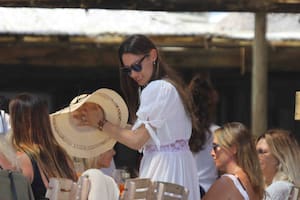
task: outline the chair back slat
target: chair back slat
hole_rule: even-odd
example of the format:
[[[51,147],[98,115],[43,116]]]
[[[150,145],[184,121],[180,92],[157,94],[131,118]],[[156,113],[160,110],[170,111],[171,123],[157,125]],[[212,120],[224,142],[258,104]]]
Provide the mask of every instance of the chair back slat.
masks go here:
[[[189,193],[188,189],[181,185],[173,183],[157,181],[152,182],[151,179],[145,178],[135,178],[131,179],[126,179],[124,189],[124,191],[121,197],[121,200],[188,200],[188,197]]]
[[[126,179],[124,189],[124,191],[121,198],[123,200],[138,200],[136,199],[143,200],[152,200],[152,183],[150,179],[146,178],[134,178],[132,179]]]
[[[293,186],[290,191],[289,195],[288,200],[300,200],[300,187],[296,186]]]
[[[188,198],[189,191],[183,186],[178,184],[165,182],[157,181],[153,183],[154,193],[155,198],[153,199],[160,200],[187,200]]]

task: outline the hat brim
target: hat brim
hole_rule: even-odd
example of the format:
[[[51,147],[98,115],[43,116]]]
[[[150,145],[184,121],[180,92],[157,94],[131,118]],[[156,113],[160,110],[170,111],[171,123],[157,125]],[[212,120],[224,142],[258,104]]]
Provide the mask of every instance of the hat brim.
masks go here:
[[[113,124],[118,125],[121,127],[125,127],[127,123],[128,119],[128,110],[126,104],[120,95],[114,91],[110,89],[103,88],[96,91],[91,94],[86,94],[78,96],[74,98],[69,106],[50,115],[51,123],[54,134],[56,139],[60,145],[66,149],[66,150],[71,156],[83,158],[89,158],[97,156],[102,153],[112,148],[116,142],[114,139],[109,136],[109,134],[96,128],[89,126],[78,126],[75,121],[71,115],[72,112],[79,108],[82,104],[86,102],[90,102],[95,103],[101,106],[104,111],[106,119]]]

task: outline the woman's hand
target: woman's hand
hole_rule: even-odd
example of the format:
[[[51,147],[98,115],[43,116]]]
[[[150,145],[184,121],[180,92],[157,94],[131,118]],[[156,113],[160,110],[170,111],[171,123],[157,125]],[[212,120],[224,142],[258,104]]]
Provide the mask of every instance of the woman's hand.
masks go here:
[[[99,122],[104,122],[105,120],[105,115],[103,109],[99,105],[95,103],[94,103],[89,102],[85,103],[80,107],[76,110],[71,113],[72,117],[78,121],[77,125],[82,126],[88,126],[99,127]]]

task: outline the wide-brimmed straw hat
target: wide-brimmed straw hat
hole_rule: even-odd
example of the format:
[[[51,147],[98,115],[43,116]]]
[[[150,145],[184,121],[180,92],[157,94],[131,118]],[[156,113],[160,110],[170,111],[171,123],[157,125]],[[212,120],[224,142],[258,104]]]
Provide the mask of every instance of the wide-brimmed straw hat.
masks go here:
[[[88,102],[96,103],[101,106],[104,111],[105,116],[106,120],[113,124],[118,125],[122,127],[126,126],[128,119],[128,109],[124,101],[120,95],[116,92],[110,89],[103,88],[96,91],[91,94],[83,94],[76,97],[72,100],[69,106],[50,115],[51,123],[54,134],[56,139],[61,146],[72,156],[82,158],[89,158],[97,156],[102,153],[112,148],[116,142],[115,140],[110,137],[108,133],[101,131],[95,127],[87,126],[77,126],[76,121],[71,115],[71,113],[80,107],[83,103]]]

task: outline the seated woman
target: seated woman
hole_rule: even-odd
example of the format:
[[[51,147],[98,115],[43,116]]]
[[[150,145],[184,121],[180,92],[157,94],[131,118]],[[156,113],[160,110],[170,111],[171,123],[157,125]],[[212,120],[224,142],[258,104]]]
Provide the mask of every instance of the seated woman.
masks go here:
[[[115,154],[116,153],[114,149],[108,149],[108,150],[102,153],[97,156],[89,158],[83,158],[73,157],[73,161],[75,165],[75,169],[77,170],[77,174],[79,175],[84,171],[91,168],[100,169],[102,172],[102,169],[106,169],[110,168],[112,163],[113,163],[113,158]],[[108,174],[106,175],[111,175],[112,173]],[[113,169],[112,170],[113,172]]]
[[[10,101],[9,108],[12,132],[12,141],[14,146],[17,151],[18,159],[23,174],[27,177],[31,184],[35,199],[42,199],[45,197],[46,189],[48,186],[48,181],[50,177],[67,178],[77,181],[77,177],[71,159],[66,152],[57,142],[53,134],[50,124],[50,118],[49,118],[47,102],[34,95],[27,93],[22,93]]]
[[[258,158],[256,152],[254,143],[252,139],[252,136],[246,127],[242,123],[236,122],[226,124],[222,127],[216,130],[214,134],[212,155],[214,159],[217,168],[222,175],[219,179],[217,179],[205,195],[203,199],[206,200],[227,200],[231,199],[238,200],[260,200],[264,197],[263,179],[259,164]]]
[[[84,173],[83,171],[82,176],[87,176],[90,182],[90,189],[88,195],[88,200],[95,200],[99,199],[108,200],[118,200],[119,196],[119,189],[115,181],[111,177],[104,174],[100,169],[103,168],[109,168],[115,153],[114,149],[110,149],[102,153],[98,156],[90,158],[74,158],[74,160],[78,162],[80,161],[82,162]]]
[[[298,144],[296,139],[289,131],[281,129],[270,129],[260,136],[257,140],[256,145],[256,149],[258,153],[260,163],[264,178],[264,181],[266,189],[266,200],[285,200],[288,196],[292,186],[295,185],[300,185],[300,148]]]

